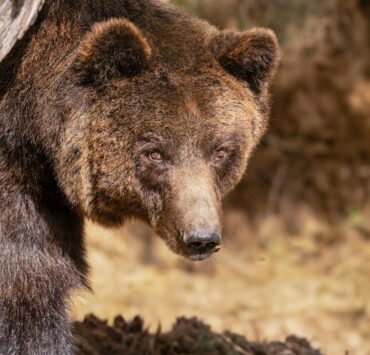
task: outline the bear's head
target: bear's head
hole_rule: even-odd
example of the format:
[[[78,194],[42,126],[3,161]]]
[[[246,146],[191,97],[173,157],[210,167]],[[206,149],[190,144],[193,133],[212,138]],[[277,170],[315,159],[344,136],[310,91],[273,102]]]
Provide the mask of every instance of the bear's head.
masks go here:
[[[268,85],[279,58],[279,49],[275,35],[268,29],[254,29],[244,32],[220,32],[202,22],[194,21],[187,22],[182,18],[182,26],[169,25],[168,31],[163,33],[163,24],[157,29],[139,28],[126,19],[115,19],[96,24],[81,41],[73,56],[68,74],[70,83],[67,108],[68,116],[61,155],[59,159],[59,179],[71,201],[93,220],[107,226],[118,225],[131,216],[148,222],[174,252],[193,260],[204,259],[219,249],[222,229],[222,198],[238,183],[245,171],[249,157],[265,129],[268,112]]]

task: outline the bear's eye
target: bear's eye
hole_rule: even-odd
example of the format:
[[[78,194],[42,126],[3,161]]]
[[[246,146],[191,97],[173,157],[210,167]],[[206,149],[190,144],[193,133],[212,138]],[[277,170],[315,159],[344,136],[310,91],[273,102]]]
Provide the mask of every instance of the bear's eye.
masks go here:
[[[150,159],[151,160],[155,162],[159,163],[163,161],[163,158],[160,152],[156,151],[153,151],[148,154],[148,155]]]
[[[214,152],[213,157],[214,161],[218,162],[223,160],[227,157],[228,153],[225,148],[222,148],[218,149]]]

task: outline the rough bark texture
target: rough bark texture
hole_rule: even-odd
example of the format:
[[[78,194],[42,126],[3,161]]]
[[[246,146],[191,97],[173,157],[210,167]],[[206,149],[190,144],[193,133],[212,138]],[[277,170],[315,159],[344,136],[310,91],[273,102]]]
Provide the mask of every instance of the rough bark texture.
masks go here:
[[[0,61],[8,54],[18,39],[22,38],[25,33],[35,20],[45,0],[2,0],[0,3]]]

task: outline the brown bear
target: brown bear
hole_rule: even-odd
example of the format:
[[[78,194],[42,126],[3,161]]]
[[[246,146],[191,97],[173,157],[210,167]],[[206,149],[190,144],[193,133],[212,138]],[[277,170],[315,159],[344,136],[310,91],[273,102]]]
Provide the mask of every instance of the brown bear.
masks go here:
[[[85,216],[107,227],[119,225],[129,218],[138,218],[148,223],[174,252],[193,260],[201,260],[219,250],[222,224],[221,199],[242,178],[249,156],[265,129],[268,113],[268,86],[279,57],[278,41],[270,30],[254,29],[245,32],[219,31],[207,23],[184,14],[168,3],[158,0],[47,0],[37,21],[1,64],[0,71],[0,354],[71,354],[74,350],[66,309],[68,296],[72,288],[88,286],[83,231]]]

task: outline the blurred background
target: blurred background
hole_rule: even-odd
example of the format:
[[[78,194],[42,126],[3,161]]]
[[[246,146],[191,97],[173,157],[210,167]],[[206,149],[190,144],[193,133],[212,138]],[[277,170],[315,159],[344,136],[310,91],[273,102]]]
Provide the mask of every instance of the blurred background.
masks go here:
[[[175,256],[142,224],[131,224],[119,230],[104,230],[88,222],[88,256],[92,267],[91,274],[93,293],[75,296],[72,314],[77,319],[90,312],[109,319],[120,313],[129,318],[139,313],[154,330],[160,321],[165,330],[181,315],[200,317],[218,331],[230,329],[254,340],[282,339],[292,333],[306,337],[327,354],[370,354],[370,200],[370,0],[177,0],[173,3],[190,13],[206,19],[220,28],[247,29],[256,26],[270,27],[276,31],[283,48],[283,60],[272,89],[273,99],[270,129],[253,156],[246,177],[225,202],[224,250],[212,259],[202,263],[190,263]]]

